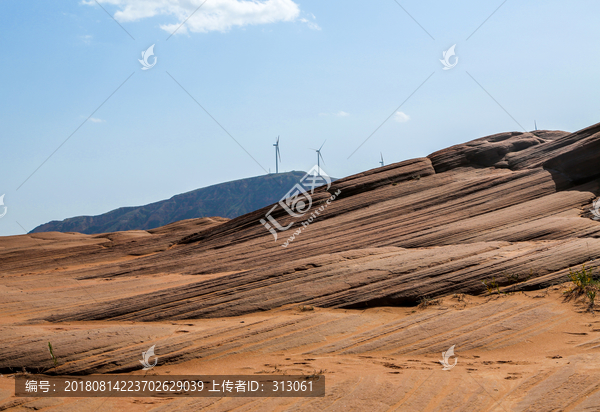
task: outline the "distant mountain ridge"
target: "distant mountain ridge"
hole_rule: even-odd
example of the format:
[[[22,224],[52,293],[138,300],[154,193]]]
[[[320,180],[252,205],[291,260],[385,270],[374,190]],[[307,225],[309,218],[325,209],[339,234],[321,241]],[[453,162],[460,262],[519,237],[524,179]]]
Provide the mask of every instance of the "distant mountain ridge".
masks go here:
[[[306,173],[299,171],[286,172],[288,173],[271,174],[233,181],[214,185],[174,196],[168,200],[164,200],[142,206],[132,207],[124,207],[96,216],[83,216],[68,218],[62,221],[52,221],[37,227],[29,233],[48,232],[52,231],[63,232],[78,232],[88,234],[95,234],[131,230],[147,230],[152,229],[185,219],[219,216],[231,219],[259,209],[279,201]]]

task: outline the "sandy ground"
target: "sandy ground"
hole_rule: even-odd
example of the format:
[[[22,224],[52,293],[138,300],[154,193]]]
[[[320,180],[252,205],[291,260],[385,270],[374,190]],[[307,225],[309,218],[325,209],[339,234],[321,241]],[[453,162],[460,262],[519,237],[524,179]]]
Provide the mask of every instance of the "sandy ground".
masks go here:
[[[396,308],[390,307],[350,310],[288,307],[248,316],[150,324],[103,322],[74,322],[57,325],[37,324],[3,326],[2,340],[43,334],[119,330],[141,335],[148,330],[152,341],[160,340],[155,349],[159,363],[147,375],[276,374],[285,375],[323,373],[327,380],[326,396],[322,398],[187,398],[14,398],[14,375],[8,374],[0,378],[0,410],[87,411],[180,411],[196,410],[219,411],[338,411],[555,411],[600,411],[600,318],[586,311],[584,302],[565,302],[563,296],[568,284],[541,291],[483,297],[445,298],[439,304],[421,308]],[[163,364],[161,356],[182,342],[186,342],[185,355],[177,364]],[[445,372],[439,361],[450,345],[456,345],[457,366]],[[128,374],[145,374],[139,369]],[[62,347],[56,350],[60,361]],[[90,357],[84,357],[81,362],[90,362]]]
[[[414,159],[334,182],[343,193],[307,232],[283,249],[259,223],[267,211],[260,210],[230,221],[216,218],[194,219],[152,231],[137,231],[94,235],[47,233],[0,238],[0,374],[0,411],[315,411],[600,411],[600,318],[588,311],[585,301],[564,301],[569,269],[587,264],[599,273],[600,223],[591,218],[590,206],[600,192],[596,168],[589,166],[587,183],[564,190],[564,183],[535,163],[548,156],[534,148],[514,154],[532,164],[531,169],[453,168],[464,163],[453,148],[434,158],[438,173],[429,158]],[[125,376],[144,374],[138,360],[153,345],[159,362],[147,375],[206,375],[323,374],[326,379],[326,397],[312,398],[14,398],[14,373],[52,373],[61,375],[118,374]],[[439,360],[454,345],[458,365],[444,371]],[[503,283],[490,295],[481,281],[495,279]],[[437,305],[412,307],[427,296],[441,298]],[[55,368],[47,350],[50,341],[59,363]],[[316,190],[313,200],[321,203],[329,195]],[[438,172],[446,162],[451,171]],[[569,149],[559,142],[560,153]]]

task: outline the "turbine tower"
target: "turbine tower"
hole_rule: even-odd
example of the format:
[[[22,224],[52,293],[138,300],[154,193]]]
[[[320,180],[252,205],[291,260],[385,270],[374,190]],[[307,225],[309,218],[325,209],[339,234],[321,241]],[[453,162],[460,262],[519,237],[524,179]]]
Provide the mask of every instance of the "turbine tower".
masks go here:
[[[325,163],[323,158],[321,154],[321,150],[324,145],[326,141],[325,141],[319,149],[310,149],[313,150],[317,153],[317,162],[319,177],[320,175],[320,160],[323,160],[324,164]]]
[[[276,157],[276,174],[278,174],[278,164],[281,160],[279,146],[279,135],[275,144],[272,145],[275,147]]]
[[[535,127],[536,132],[538,130],[537,127],[537,123],[534,119]]]
[[[382,153],[380,151],[381,157],[381,161],[379,162],[382,168],[384,165],[384,161]]]

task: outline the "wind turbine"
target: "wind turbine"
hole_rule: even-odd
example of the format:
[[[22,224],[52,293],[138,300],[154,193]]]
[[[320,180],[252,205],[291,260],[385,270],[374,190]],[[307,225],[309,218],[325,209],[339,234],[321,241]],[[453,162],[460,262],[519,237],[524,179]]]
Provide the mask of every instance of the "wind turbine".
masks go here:
[[[379,162],[382,168],[384,165],[384,161],[382,153],[380,151],[381,157],[381,161]]]
[[[279,147],[279,137],[280,139],[279,135],[276,142],[277,143],[272,145],[275,146],[276,150],[275,149],[276,155],[276,174],[278,174],[278,164],[281,160],[280,152]]]
[[[536,132],[538,130],[537,127],[537,123],[534,119],[535,127]]]
[[[325,163],[323,158],[321,154],[321,150],[324,145],[326,141],[325,141],[319,149],[310,149],[313,150],[317,153],[317,165],[319,170],[318,172],[320,177],[320,160],[323,160],[324,164]]]

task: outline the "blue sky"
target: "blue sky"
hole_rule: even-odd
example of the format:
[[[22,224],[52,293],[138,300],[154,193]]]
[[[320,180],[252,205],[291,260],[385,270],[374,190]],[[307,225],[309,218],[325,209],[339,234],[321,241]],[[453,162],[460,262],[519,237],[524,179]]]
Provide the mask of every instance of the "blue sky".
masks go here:
[[[208,0],[174,35],[170,35],[204,0],[97,0],[107,12],[94,2],[1,0],[0,5],[0,174],[0,192],[9,211],[0,221],[0,236],[21,234],[47,221],[103,213],[118,207],[145,204],[208,185],[258,175],[275,168],[273,142],[281,135],[282,171],[307,170],[317,162],[311,149],[324,143],[324,169],[332,176],[341,177],[377,167],[381,151],[387,164],[425,155],[439,149],[493,133],[533,129],[534,118],[540,128],[574,131],[600,121],[598,75],[600,64],[599,1],[474,1],[378,0],[373,2],[272,0],[266,1]],[[450,70],[443,70],[442,53],[456,43],[457,65]],[[141,53],[154,43],[156,66],[142,71]],[[215,119],[211,118],[188,93]]]

